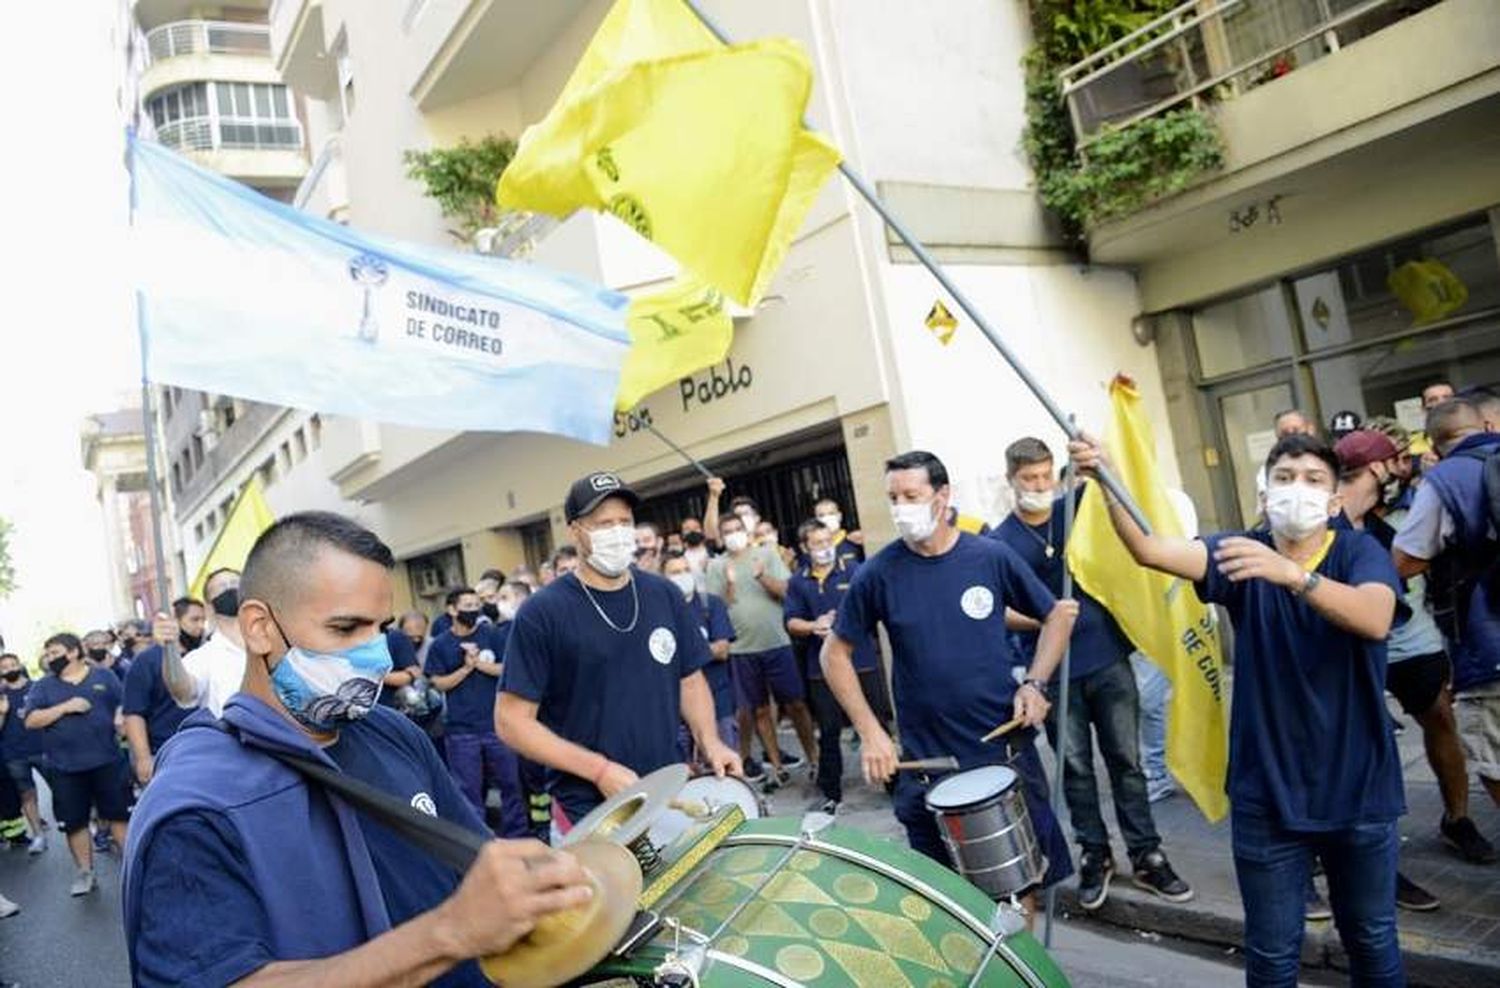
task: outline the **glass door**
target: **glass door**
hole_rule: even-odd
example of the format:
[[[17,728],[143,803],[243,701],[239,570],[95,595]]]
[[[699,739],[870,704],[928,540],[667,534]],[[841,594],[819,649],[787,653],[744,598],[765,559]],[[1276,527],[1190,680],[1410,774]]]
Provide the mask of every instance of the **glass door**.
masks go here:
[[[1243,527],[1253,526],[1260,515],[1257,479],[1266,458],[1275,442],[1274,419],[1280,413],[1295,406],[1291,369],[1287,368],[1245,381],[1237,381],[1209,388],[1210,408],[1219,437],[1217,469],[1213,470],[1215,499],[1220,518]]]

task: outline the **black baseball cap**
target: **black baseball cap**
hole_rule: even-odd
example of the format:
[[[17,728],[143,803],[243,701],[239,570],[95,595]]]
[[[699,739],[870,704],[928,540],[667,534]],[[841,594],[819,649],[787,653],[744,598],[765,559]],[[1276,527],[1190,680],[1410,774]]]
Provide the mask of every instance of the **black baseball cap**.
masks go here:
[[[626,501],[634,512],[641,504],[639,496],[624,483],[618,475],[611,472],[594,472],[572,483],[565,502],[565,520],[569,523],[591,512],[608,497],[618,497]]]

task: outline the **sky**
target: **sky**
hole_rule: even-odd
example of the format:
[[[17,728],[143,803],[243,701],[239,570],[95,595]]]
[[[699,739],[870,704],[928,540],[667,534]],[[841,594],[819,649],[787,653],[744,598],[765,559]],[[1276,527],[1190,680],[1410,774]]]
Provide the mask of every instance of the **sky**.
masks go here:
[[[139,362],[124,266],[128,187],[122,163],[124,115],[117,102],[124,66],[113,36],[118,7],[110,0],[7,4],[7,26],[12,38],[50,39],[46,44],[12,43],[0,63],[0,91],[8,140],[0,167],[0,381],[0,515],[13,523],[12,555],[21,589],[0,604],[0,630],[9,648],[32,660],[46,634],[61,627],[81,631],[126,616],[112,614],[102,516],[91,477],[81,464],[80,425],[88,414],[139,405]]]

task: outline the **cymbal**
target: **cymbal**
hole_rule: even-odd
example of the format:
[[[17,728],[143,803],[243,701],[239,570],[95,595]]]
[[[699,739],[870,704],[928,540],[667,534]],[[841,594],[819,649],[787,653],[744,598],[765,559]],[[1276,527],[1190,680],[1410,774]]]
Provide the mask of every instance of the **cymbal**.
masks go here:
[[[633,920],[644,880],[633,854],[621,845],[598,839],[578,842],[566,850],[577,858],[594,883],[594,895],[584,906],[540,917],[532,931],[504,953],[480,959],[481,971],[492,983],[510,988],[552,988],[576,978],[595,966],[618,944]]]
[[[560,842],[561,847],[571,847],[574,843],[594,838],[602,838],[615,843],[628,846],[647,833],[650,827],[673,800],[677,798],[689,778],[689,768],[683,764],[674,764],[659,769],[640,779],[633,785],[606,800],[581,819]]]

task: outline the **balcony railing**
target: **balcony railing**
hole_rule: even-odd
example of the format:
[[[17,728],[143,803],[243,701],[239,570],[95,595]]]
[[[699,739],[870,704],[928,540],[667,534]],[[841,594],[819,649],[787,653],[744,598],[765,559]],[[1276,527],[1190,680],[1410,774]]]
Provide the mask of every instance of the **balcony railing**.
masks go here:
[[[1186,105],[1198,107],[1234,97],[1328,55],[1442,0],[1191,0],[1063,71],[1059,77],[1080,147],[1085,147],[1110,127],[1118,127]]]
[[[156,127],[156,138],[162,144],[177,150],[192,151],[240,150],[297,150],[303,145],[300,125],[293,121],[244,120],[210,115],[184,118],[168,122]]]
[[[159,26],[146,34],[148,64],[183,55],[204,53],[240,55],[270,55],[270,29],[264,25],[197,20],[175,22]]]

